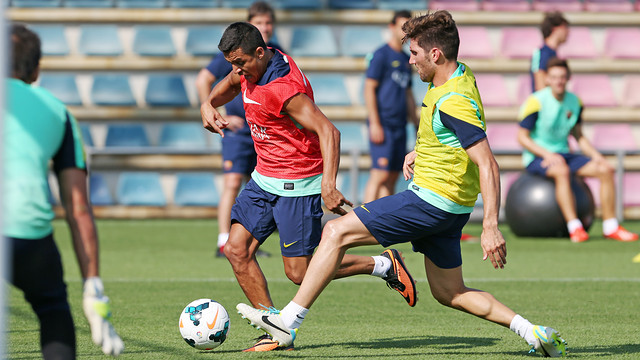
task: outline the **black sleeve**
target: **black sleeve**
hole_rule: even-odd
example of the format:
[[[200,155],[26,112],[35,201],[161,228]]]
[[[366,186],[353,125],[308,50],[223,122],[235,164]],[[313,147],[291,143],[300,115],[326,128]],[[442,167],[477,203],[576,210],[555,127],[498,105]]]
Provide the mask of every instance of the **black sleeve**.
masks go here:
[[[482,128],[458,119],[447,114],[439,110],[440,119],[444,126],[451,130],[455,134],[463,148],[467,148],[478,141],[486,137],[486,133]]]
[[[71,120],[68,112],[67,111],[66,116],[64,136],[61,144],[57,152],[53,158],[53,167],[56,174],[58,174],[63,170],[67,168],[73,167],[85,170],[87,169],[83,164],[79,166],[76,161],[76,155],[78,151],[83,153],[83,149],[78,149],[78,146],[81,146],[81,142],[76,142],[73,133]]]

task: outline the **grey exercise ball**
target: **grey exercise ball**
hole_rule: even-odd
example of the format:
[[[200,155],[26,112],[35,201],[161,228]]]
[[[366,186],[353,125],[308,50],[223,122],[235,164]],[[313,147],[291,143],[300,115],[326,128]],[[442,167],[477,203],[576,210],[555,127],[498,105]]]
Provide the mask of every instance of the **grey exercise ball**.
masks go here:
[[[555,193],[555,184],[553,179],[525,172],[512,184],[508,192],[505,205],[505,214],[507,223],[515,235],[525,237],[569,237],[565,221],[556,200]],[[581,178],[572,176],[571,187],[576,200],[578,217],[583,224],[584,228],[588,231],[594,221],[595,213],[595,204],[590,190]]]

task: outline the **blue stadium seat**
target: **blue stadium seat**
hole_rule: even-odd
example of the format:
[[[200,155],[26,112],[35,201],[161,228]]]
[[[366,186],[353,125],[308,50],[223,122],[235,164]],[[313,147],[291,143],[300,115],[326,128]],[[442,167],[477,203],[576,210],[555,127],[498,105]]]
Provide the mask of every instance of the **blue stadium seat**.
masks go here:
[[[114,0],[65,0],[64,4],[66,7],[85,8],[111,8],[114,4]]]
[[[357,189],[356,193],[353,193],[352,185],[351,173],[347,171],[339,173],[342,180],[339,189],[345,197],[349,200],[356,206],[364,202],[364,192],[369,176],[368,172],[359,172],[358,176],[357,185]]]
[[[169,0],[169,7],[180,8],[211,8],[218,7],[218,0]]]
[[[217,206],[219,202],[219,194],[216,188],[213,175],[209,173],[180,173],[176,175],[177,182],[174,197],[174,204],[181,206]]]
[[[118,35],[118,29],[116,25],[85,25],[80,28],[81,33],[78,48],[79,52],[85,55],[106,56],[118,56],[123,54],[123,48]]]
[[[428,9],[428,0],[378,0],[378,8],[386,10],[423,10]]]
[[[69,54],[69,47],[66,38],[63,25],[38,25],[29,27],[40,37],[42,49],[42,54],[48,56],[64,56]]]
[[[371,0],[329,0],[329,7],[336,9],[374,9],[376,4]]]
[[[62,0],[13,0],[11,5],[15,7],[44,7],[48,8],[53,7],[60,7],[62,3]]]
[[[117,187],[117,197],[118,203],[123,205],[144,206],[166,206],[166,200],[161,186],[159,173],[149,172],[122,172],[119,177]]]
[[[413,179],[405,180],[403,175],[401,173],[395,185],[394,192],[397,193],[401,192],[408,189],[408,186],[412,180]]]
[[[82,105],[82,101],[77,86],[75,76],[68,74],[43,74],[40,78],[40,86],[48,90],[57,98],[67,105]]]
[[[335,37],[329,25],[314,25],[312,26],[308,26],[294,27],[292,30],[292,38],[290,48],[290,54],[295,57],[316,56],[331,57],[338,56],[338,51]]]
[[[139,124],[110,124],[108,127],[105,143],[105,147],[145,147],[149,146],[149,141],[143,125]]]
[[[303,1],[297,0],[274,0],[273,3],[274,8],[278,9],[299,10],[318,10],[322,8],[322,0],[307,0]]]
[[[369,150],[369,146],[366,125],[361,122],[335,122],[334,124],[341,133],[341,153],[349,153],[353,150],[357,150],[361,154],[366,154]]]
[[[93,80],[93,84],[91,90],[91,94],[92,102],[97,105],[130,106],[136,105],[136,102],[134,98],[129,83],[128,75],[112,74],[113,75],[94,75]]]
[[[149,75],[148,83],[145,94],[145,100],[148,105],[153,106],[190,106],[190,104],[186,91],[182,77],[179,75],[168,75],[164,74],[156,75]]]
[[[351,103],[342,74],[332,73],[334,74],[317,74],[307,75],[313,89],[315,102],[319,105],[351,105]]]
[[[384,44],[384,40],[382,36],[382,28],[375,26],[345,26],[342,31],[340,42],[341,50],[342,55],[358,57],[363,57],[369,53],[373,53],[376,49]]]
[[[201,124],[193,122],[189,123],[168,123],[163,125],[160,134],[159,146],[162,146],[181,149],[203,149],[207,147],[205,135],[209,132],[203,128]]]
[[[92,173],[90,177],[89,186],[89,190],[90,200],[93,205],[100,206],[104,206],[113,205],[114,201],[110,191],[104,178],[101,174],[96,173]]]
[[[166,0],[117,0],[117,6],[123,8],[162,8],[166,7]]]
[[[92,135],[90,131],[90,125],[86,124],[80,124],[79,126],[81,133],[82,139],[85,146],[86,147],[94,147],[94,144]]]
[[[230,8],[248,8],[256,1],[254,0],[221,0],[221,7]]]
[[[191,55],[196,56],[212,56],[220,51],[217,46],[224,30],[224,28],[217,26],[194,26],[187,29],[186,52]]]
[[[416,106],[420,107],[428,88],[428,83],[422,82],[418,74],[414,74],[412,77],[412,90]]]
[[[169,26],[147,26],[143,25],[135,27],[135,33],[133,45],[133,51],[137,54],[144,56],[173,56],[177,53],[171,37],[171,30]]]

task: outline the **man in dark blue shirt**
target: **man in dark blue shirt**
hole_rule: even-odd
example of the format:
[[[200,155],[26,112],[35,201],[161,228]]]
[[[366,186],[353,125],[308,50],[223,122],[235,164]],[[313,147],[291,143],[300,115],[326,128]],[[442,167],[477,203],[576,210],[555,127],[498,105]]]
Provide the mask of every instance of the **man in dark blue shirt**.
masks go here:
[[[531,67],[530,71],[532,84],[532,91],[534,92],[543,89],[546,85],[545,79],[547,71],[547,62],[551,59],[557,57],[557,50],[559,46],[566,42],[569,32],[568,22],[560,12],[551,12],[546,14],[541,25],[541,31],[545,42],[541,48],[534,50],[531,60]]]

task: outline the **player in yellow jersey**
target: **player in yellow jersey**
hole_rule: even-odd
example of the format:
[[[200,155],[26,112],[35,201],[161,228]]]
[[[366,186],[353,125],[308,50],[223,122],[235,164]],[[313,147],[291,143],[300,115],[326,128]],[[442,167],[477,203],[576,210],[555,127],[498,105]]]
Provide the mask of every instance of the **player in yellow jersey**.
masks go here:
[[[403,172],[406,179],[413,178],[408,190],[400,193],[367,203],[342,217],[327,223],[319,246],[310,263],[305,277],[294,299],[281,311],[258,310],[241,303],[236,308],[252,325],[261,327],[283,346],[293,341],[308,310],[335,274],[347,249],[364,245],[381,245],[387,247],[394,244],[411,242],[415,251],[423,254],[431,294],[442,304],[477,316],[509,328],[525,339],[531,347],[530,351],[556,357],[566,355],[566,343],[554,329],[532,324],[486,292],[466,287],[462,277],[460,241],[461,231],[469,216],[480,191],[484,200],[484,215],[481,242],[484,259],[489,259],[495,268],[503,268],[506,263],[506,250],[505,241],[498,227],[499,193],[499,169],[486,138],[483,107],[473,74],[467,66],[457,61],[459,38],[455,22],[447,11],[436,12],[410,19],[403,27],[405,40],[410,39],[410,63],[415,65],[422,81],[431,83],[423,101],[419,128],[415,150],[406,155]]]

